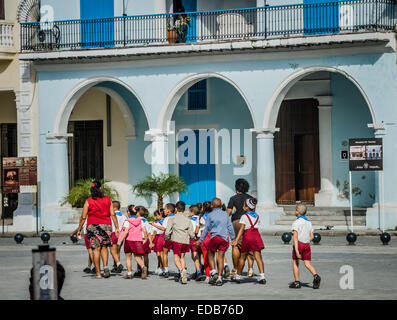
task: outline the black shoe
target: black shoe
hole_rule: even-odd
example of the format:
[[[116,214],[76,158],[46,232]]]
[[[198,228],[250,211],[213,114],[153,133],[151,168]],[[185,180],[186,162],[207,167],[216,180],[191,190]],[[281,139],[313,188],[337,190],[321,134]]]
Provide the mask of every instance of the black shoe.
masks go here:
[[[264,279],[259,279],[258,282],[260,284],[266,284],[266,279],[262,278]]]
[[[178,274],[174,276],[174,278],[175,282],[179,282],[181,279],[181,275],[179,272]]]
[[[215,274],[211,276],[210,275],[209,284],[213,285],[214,284],[215,284],[218,279],[218,274]]]
[[[223,276],[224,278],[228,278],[230,275],[230,268],[226,265],[224,268]]]
[[[116,273],[117,271],[116,267],[114,267],[111,269],[111,273]]]
[[[140,277],[142,273],[142,270],[138,270],[134,273],[134,277]]]
[[[294,289],[300,289],[301,287],[301,285],[299,281],[295,281],[291,283],[290,282],[289,288]]]
[[[109,278],[110,277],[110,273],[109,268],[105,268],[107,269],[104,269],[104,276],[102,277],[106,278]]]
[[[96,274],[96,269],[94,266],[91,271],[92,274]]]
[[[205,271],[204,265],[201,265],[201,271],[200,269],[202,275],[203,273],[204,275]]]
[[[115,268],[115,270],[116,268],[115,273],[122,273],[122,272],[124,268],[125,267],[121,264]]]
[[[321,277],[320,276],[316,274],[314,277],[313,284],[313,289],[319,289],[321,280]]]
[[[223,284],[223,283],[222,279],[217,279],[216,284],[216,286],[222,286]]]
[[[89,274],[87,273],[91,273],[91,268],[90,267],[86,267],[83,271],[83,272]]]
[[[241,282],[241,278],[233,278],[233,282],[237,283],[238,284],[242,283]]]
[[[161,275],[165,278],[168,278],[169,276],[169,272],[167,271],[168,272],[165,272]]]
[[[190,278],[193,280],[196,280],[199,275],[197,272],[196,270],[196,272],[192,274]]]

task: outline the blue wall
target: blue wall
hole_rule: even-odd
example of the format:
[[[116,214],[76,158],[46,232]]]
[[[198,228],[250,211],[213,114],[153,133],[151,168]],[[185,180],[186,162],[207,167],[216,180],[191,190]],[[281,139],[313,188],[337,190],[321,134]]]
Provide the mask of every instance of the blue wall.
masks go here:
[[[175,121],[176,128],[181,127],[191,128],[195,129],[201,126],[204,128],[213,127],[218,130],[224,129],[228,129],[230,133],[230,138],[232,135],[232,129],[240,129],[240,152],[244,155],[244,129],[249,129],[253,127],[251,116],[245,102],[241,96],[234,87],[222,80],[215,78],[211,78],[207,80],[208,106],[208,112],[199,113],[186,111],[186,94],[182,96],[174,112],[172,120]],[[232,169],[238,167],[232,162],[236,159],[229,158],[230,164],[222,164],[222,139],[218,139],[219,143],[218,148],[218,162],[217,171],[218,183],[217,196],[221,197],[222,201],[227,202],[230,196],[234,195],[234,186],[235,180],[241,177],[249,181],[251,187],[250,192],[254,189],[254,161],[250,174],[243,176],[235,176]],[[171,165],[170,172],[175,172],[175,166]],[[256,151],[251,155],[246,156],[256,158]],[[257,147],[255,141],[253,140],[253,148]]]
[[[331,85],[333,97],[332,120],[333,168],[333,182],[336,188],[341,194],[348,189],[348,184],[344,191],[344,184],[349,182],[349,165],[347,161],[340,161],[340,150],[348,150],[348,140],[351,138],[361,138],[374,137],[373,130],[368,128],[367,124],[372,123],[371,115],[368,107],[364,99],[359,91],[354,84],[341,75],[337,74],[331,74]],[[352,172],[352,185],[356,192],[353,191],[353,206],[368,207],[373,205],[375,197],[375,174],[372,172]],[[342,199],[337,196],[336,203],[346,203],[346,199]]]

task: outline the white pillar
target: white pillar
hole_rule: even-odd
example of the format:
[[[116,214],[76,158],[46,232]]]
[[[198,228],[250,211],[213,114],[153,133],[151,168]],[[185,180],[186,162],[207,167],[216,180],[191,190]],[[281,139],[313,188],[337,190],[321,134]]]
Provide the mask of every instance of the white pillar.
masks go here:
[[[283,212],[283,208],[277,207],[276,200],[275,170],[274,151],[274,133],[278,131],[278,129],[274,128],[272,129],[253,129],[257,134],[257,194],[258,200],[257,211],[261,216],[261,230],[269,229],[280,216]]]
[[[30,62],[26,61],[19,61],[20,81],[20,91],[16,93],[17,120],[18,150],[18,157],[33,156],[38,156],[34,153],[33,136],[33,115],[31,102],[32,100],[32,91],[30,66]],[[36,215],[33,200],[33,194],[27,193],[19,193],[18,207],[13,214],[13,230],[20,231],[34,231],[36,228]]]
[[[319,109],[319,140],[320,162],[321,190],[315,195],[315,206],[326,207],[333,206],[334,188],[332,181],[332,96],[319,96],[315,98],[319,101],[318,111]]]

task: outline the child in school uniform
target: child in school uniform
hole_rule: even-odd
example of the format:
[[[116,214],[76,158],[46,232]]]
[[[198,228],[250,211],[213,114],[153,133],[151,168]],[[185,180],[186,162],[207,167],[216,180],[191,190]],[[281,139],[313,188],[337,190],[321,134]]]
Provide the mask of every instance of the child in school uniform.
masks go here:
[[[96,273],[95,269],[95,265],[91,270],[91,267],[93,263],[93,252],[91,248],[90,242],[87,235],[87,229],[86,231],[87,225],[87,219],[84,223],[83,227],[83,231],[85,244],[88,254],[88,265],[83,271],[83,272],[88,273]],[[70,235],[71,236],[73,233],[70,234]]]
[[[148,274],[149,272],[149,254],[151,253],[153,245],[153,239],[152,235],[154,231],[153,228],[147,219],[149,215],[149,211],[145,208],[143,208],[143,216],[142,216],[145,228],[146,228],[148,236],[147,239],[144,244],[145,252],[144,259],[144,263],[145,265],[148,269]]]
[[[172,217],[168,221],[165,233],[165,239],[171,241],[172,241],[172,247],[174,255],[174,260],[175,264],[178,269],[179,273],[177,279],[183,284],[187,284],[187,272],[186,267],[185,254],[190,251],[190,243],[189,239],[195,237],[195,234],[193,230],[193,226],[189,218],[186,217],[184,213],[185,211],[185,204],[182,200],[176,203],[176,209],[177,213]]]
[[[120,273],[122,272],[124,267],[123,266],[120,261],[120,252],[121,248],[117,244],[118,239],[115,232],[115,227],[113,221],[112,224],[112,235],[111,233],[112,246],[110,247],[110,251],[114,261],[114,265],[112,270],[110,271],[113,273]],[[112,203],[118,223],[119,229],[120,227],[120,232],[122,231],[122,227],[126,219],[126,217],[120,212],[120,208],[121,206],[119,201],[113,201]]]
[[[190,238],[190,244],[191,256],[192,260],[194,263],[196,271],[195,272],[191,277],[194,280],[200,281],[196,278],[202,278],[201,268],[200,249],[196,247],[196,243],[197,241],[195,236],[195,239]],[[191,221],[193,228],[194,232],[196,229],[196,227],[199,222],[199,209],[197,205],[193,205],[189,207],[189,217]]]
[[[155,221],[150,223],[152,227],[153,233],[152,235],[153,239],[153,250],[156,254],[158,262],[157,268],[155,272],[155,274],[159,275],[163,272],[162,255],[164,243],[164,231],[161,230],[156,227],[159,226],[163,227],[162,226],[164,220],[164,216],[163,215],[164,211],[161,207],[160,209],[155,211],[154,213],[154,217]]]
[[[241,217],[239,223],[241,225],[236,238],[231,244],[236,247],[242,237],[241,248],[241,254],[239,260],[237,272],[235,279],[235,283],[240,283],[242,273],[248,254],[252,252],[257,263],[260,272],[258,282],[261,284],[266,284],[264,273],[264,264],[262,259],[261,252],[264,248],[264,245],[258,229],[259,227],[259,215],[255,211],[257,200],[254,198],[249,198],[244,201],[243,209],[245,212]]]
[[[163,273],[160,275],[167,278],[169,277],[168,264],[168,253],[173,247],[172,241],[164,239],[163,252],[163,261],[162,259],[163,267]],[[156,227],[159,229],[163,231],[165,231],[167,227],[168,222],[171,217],[175,216],[175,205],[171,203],[169,203],[165,205],[164,210],[164,214],[165,216],[162,227],[158,226]]]
[[[146,280],[148,272],[147,268],[144,264],[143,257],[145,253],[144,245],[144,241],[146,241],[148,236],[147,231],[141,217],[144,213],[144,207],[139,207],[132,211],[136,211],[136,215],[132,215],[124,222],[123,229],[123,233],[119,237],[118,241],[118,245],[121,246],[121,243],[125,240],[124,246],[124,250],[126,257],[127,273],[124,277],[124,279],[133,279],[132,268],[132,253],[137,263],[142,269],[141,278]]]
[[[306,216],[307,208],[304,204],[297,204],[295,211],[295,215],[297,218],[294,222],[292,226],[293,236],[293,250],[292,254],[293,264],[293,273],[295,280],[294,282],[290,283],[289,288],[298,289],[302,287],[299,280],[299,261],[303,260],[306,268],[312,273],[313,277],[313,289],[318,289],[320,286],[321,278],[314,267],[311,263],[311,252],[310,241],[312,241],[314,237],[312,225]]]
[[[211,269],[209,265],[208,254],[208,244],[211,237],[210,232],[208,232],[207,236],[201,244],[199,253],[201,253],[203,257],[203,261],[204,263],[201,269],[201,274],[206,276],[205,281],[207,283],[209,282]],[[211,202],[205,201],[202,205],[202,210],[199,217],[198,222],[196,225],[196,229],[195,231],[197,238],[201,238],[202,234],[204,230],[206,221],[208,214],[212,211]],[[200,281],[203,277],[198,277],[195,281]]]

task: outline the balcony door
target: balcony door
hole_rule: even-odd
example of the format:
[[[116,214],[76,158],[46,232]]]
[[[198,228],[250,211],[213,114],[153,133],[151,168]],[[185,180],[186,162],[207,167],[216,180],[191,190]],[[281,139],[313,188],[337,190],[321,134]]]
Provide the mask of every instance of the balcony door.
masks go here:
[[[85,48],[96,47],[114,47],[114,22],[112,19],[114,16],[114,0],[80,0],[80,16],[82,21],[81,24],[81,46]]]
[[[339,30],[339,0],[305,0],[302,2],[306,5],[304,8],[304,32],[306,35],[310,34],[337,33]]]
[[[190,20],[187,31],[186,36],[186,42],[188,43],[197,42],[197,19],[196,15],[189,15]],[[185,10],[185,12],[196,12],[197,10],[197,0],[182,0],[182,4]]]

